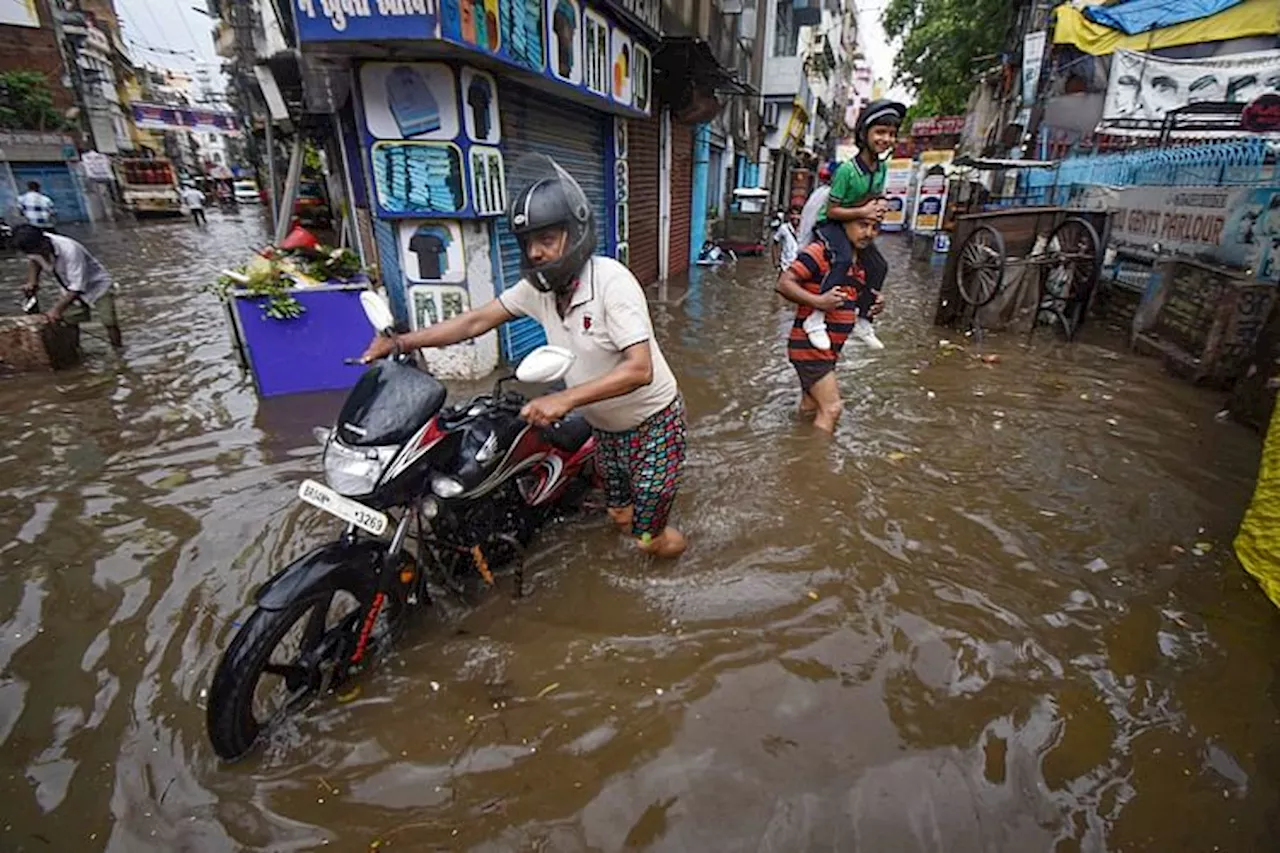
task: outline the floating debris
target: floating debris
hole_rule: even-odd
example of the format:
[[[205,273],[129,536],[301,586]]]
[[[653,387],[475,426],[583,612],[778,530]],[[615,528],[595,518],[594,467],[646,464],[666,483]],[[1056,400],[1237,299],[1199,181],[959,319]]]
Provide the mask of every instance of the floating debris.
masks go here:
[[[541,699],[558,689],[560,686],[560,682],[552,682],[544,687],[535,697],[535,699]]]

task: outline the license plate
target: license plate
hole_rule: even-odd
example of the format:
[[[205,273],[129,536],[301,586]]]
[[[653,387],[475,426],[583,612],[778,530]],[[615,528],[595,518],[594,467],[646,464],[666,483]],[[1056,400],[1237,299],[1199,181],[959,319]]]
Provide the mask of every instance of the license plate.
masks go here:
[[[359,502],[338,494],[330,488],[308,479],[303,481],[299,488],[299,498],[303,501],[327,512],[374,535],[382,535],[388,527],[388,518],[386,514],[370,508]]]

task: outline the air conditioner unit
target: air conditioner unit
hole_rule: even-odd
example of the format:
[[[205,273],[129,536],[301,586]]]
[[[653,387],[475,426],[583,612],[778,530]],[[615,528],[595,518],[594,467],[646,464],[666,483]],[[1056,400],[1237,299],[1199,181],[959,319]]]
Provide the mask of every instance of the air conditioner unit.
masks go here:
[[[763,105],[762,116],[762,127],[773,129],[778,126],[780,111],[780,107],[778,103],[774,102],[767,102]]]

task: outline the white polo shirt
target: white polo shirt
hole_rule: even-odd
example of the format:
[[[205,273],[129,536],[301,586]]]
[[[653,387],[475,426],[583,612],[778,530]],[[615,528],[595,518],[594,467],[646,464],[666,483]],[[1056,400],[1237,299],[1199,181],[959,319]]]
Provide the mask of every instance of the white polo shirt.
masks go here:
[[[655,340],[645,295],[637,280],[625,266],[611,258],[593,257],[585,264],[565,318],[559,317],[554,293],[542,293],[524,279],[497,297],[512,316],[533,318],[543,326],[549,343],[569,350],[577,356],[565,380],[569,386],[578,386],[607,374],[624,361],[622,351],[647,340],[652,362],[652,382],[627,394],[585,406],[580,411],[594,428],[612,433],[633,429],[671,404],[679,394],[676,380]]]

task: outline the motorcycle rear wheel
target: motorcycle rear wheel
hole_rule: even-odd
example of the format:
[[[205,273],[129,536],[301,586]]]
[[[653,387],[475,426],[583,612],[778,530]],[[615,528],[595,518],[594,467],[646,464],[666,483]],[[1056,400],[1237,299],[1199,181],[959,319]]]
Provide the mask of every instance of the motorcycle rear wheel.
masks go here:
[[[208,734],[215,753],[225,761],[234,761],[249,753],[263,733],[289,715],[298,712],[322,691],[336,687],[346,678],[349,659],[355,648],[369,606],[348,590],[329,589],[300,599],[279,610],[256,609],[237,633],[219,663],[210,690],[206,718]],[[375,630],[366,654],[371,657],[395,618],[393,599],[387,597],[376,622],[384,630]],[[259,712],[274,691],[261,692],[265,675],[284,688],[284,704],[264,714]],[[302,628],[296,651],[288,650],[282,658],[272,656],[285,647],[295,628]]]

